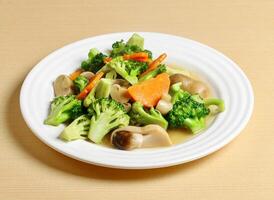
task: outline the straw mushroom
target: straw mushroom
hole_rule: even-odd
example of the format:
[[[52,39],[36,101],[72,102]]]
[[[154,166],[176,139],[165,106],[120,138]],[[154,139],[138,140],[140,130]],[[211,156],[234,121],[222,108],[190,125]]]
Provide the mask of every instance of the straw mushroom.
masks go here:
[[[89,81],[94,75],[94,73],[87,71],[83,72],[79,75],[86,77]]]
[[[182,74],[174,74],[170,76],[171,85],[176,83],[181,82],[182,83],[181,87],[182,89],[187,91],[191,93],[192,94],[198,94],[202,97],[204,98],[208,96],[209,92],[209,90],[205,83],[203,83],[200,81],[195,80],[189,77]]]
[[[164,115],[168,113],[172,108],[171,97],[169,94],[164,94],[160,100],[158,102],[156,108],[160,113]]]
[[[68,76],[64,75],[61,75],[57,77],[53,84],[55,96],[65,96],[73,93],[72,86],[73,86],[73,82],[72,81]]]
[[[111,86],[110,95],[112,98],[113,99],[121,103],[126,103],[128,102],[130,98],[127,95],[127,90],[126,88],[121,86],[118,84],[114,84]]]
[[[165,129],[164,129],[158,125],[149,125],[142,127],[130,126],[124,127],[117,129],[112,133],[111,138],[111,143],[116,147],[119,149],[126,150],[131,150],[137,148],[159,147],[162,146],[171,146],[172,144],[168,134]]]

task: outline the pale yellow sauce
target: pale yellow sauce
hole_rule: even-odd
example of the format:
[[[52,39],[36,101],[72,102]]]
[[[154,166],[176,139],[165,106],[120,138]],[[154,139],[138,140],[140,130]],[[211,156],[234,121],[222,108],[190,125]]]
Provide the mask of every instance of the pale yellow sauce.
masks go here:
[[[190,132],[190,131],[184,128],[169,128],[167,131],[173,144],[174,145],[185,142],[186,141],[190,139],[195,135]],[[192,78],[196,80],[198,80],[206,84],[209,89],[208,97],[212,97],[212,90],[208,83],[200,76],[198,74],[184,70],[175,65],[169,65],[171,64],[167,65],[171,68],[176,69],[176,73],[181,73]],[[113,148],[113,147],[110,141],[110,135],[112,134],[108,134],[108,135],[104,137],[102,144],[103,146],[107,146],[108,147]],[[214,115],[209,115],[206,119],[206,121],[207,127],[214,121],[215,117]]]

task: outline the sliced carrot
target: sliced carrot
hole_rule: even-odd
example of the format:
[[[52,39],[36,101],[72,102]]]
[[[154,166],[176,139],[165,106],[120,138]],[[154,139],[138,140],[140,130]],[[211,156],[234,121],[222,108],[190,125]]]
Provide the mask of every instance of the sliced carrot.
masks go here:
[[[148,59],[148,53],[144,52],[136,52],[138,53],[127,54],[123,55],[123,58],[126,60],[133,60],[141,62],[146,62]]]
[[[71,80],[75,80],[83,71],[82,69],[79,69],[77,70],[71,74],[69,76]]]
[[[140,75],[142,76],[155,69],[156,69],[167,56],[167,55],[168,54],[164,53],[162,54],[156,59],[150,63],[148,69],[144,72]]]
[[[104,62],[105,64],[111,61],[113,59],[110,57],[106,57],[105,59],[104,57]]]
[[[128,88],[128,93],[130,96],[134,101],[138,101],[147,107],[152,107],[156,106],[159,100],[161,99],[162,95],[168,93],[170,82],[169,76],[167,73],[164,73],[160,74],[154,78],[146,80],[138,84],[132,85],[132,86]]]
[[[94,76],[86,87],[77,95],[77,99],[83,100],[89,93],[97,84],[104,74],[103,72],[100,72]]]

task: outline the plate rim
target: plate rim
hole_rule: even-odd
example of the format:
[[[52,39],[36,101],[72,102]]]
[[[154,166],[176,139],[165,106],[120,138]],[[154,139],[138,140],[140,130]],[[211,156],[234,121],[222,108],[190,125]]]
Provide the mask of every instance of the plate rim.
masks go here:
[[[68,153],[52,145],[46,140],[37,133],[36,132],[31,125],[31,123],[24,111],[24,107],[23,96],[27,86],[26,84],[28,79],[32,73],[34,73],[37,68],[37,66],[45,60],[52,56],[56,53],[61,50],[80,43],[87,41],[92,38],[106,37],[117,34],[118,35],[131,34],[135,32],[116,32],[114,33],[109,33],[85,38],[65,45],[60,48],[56,49],[44,57],[30,70],[25,78],[23,83],[21,87],[19,98],[20,98],[20,110],[24,120],[29,128],[31,129],[32,133],[48,146],[57,151],[67,156],[72,158],[83,162],[100,166],[112,168],[127,169],[145,169],[160,168],[172,166],[177,165],[195,160],[208,155],[220,149],[229,143],[238,136],[241,132],[246,126],[252,115],[254,107],[254,94],[251,82],[250,81],[247,76],[241,68],[232,60],[226,56],[221,52],[209,46],[194,40],[180,36],[163,33],[151,32],[136,32],[141,34],[145,33],[158,35],[159,36],[165,36],[180,39],[186,40],[196,44],[201,47],[211,51],[221,57],[227,61],[240,73],[248,87],[250,96],[251,98],[248,112],[244,120],[240,125],[229,138],[227,138],[219,143],[211,150],[204,153],[201,153],[190,159],[184,161],[172,162],[161,165],[149,166],[133,166],[115,165],[104,163],[100,163],[82,159],[78,157]]]

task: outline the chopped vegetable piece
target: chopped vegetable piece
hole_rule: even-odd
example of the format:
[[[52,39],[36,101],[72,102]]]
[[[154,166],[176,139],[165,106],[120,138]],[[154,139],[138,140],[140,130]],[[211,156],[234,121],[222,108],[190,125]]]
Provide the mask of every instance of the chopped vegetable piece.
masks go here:
[[[99,73],[95,75],[88,85],[80,92],[81,93],[77,95],[77,98],[81,100],[85,99],[85,98],[88,94],[95,86],[97,84],[104,74],[103,72],[99,72]]]
[[[162,72],[166,72],[166,66],[161,64],[160,66],[153,70],[149,72],[140,78],[139,81],[140,82],[153,78],[159,74],[164,73]]]
[[[127,45],[131,45],[129,46],[135,45],[141,48],[142,50],[144,47],[144,38],[139,35],[136,33],[134,33],[129,39],[127,42]]]
[[[112,130],[119,127],[127,126],[129,123],[129,116],[127,115],[123,105],[119,103],[112,99],[106,98],[100,98],[91,103],[90,107],[88,108],[88,112],[92,115],[89,132],[88,134],[88,138],[95,143],[101,143],[102,140],[104,136]]]
[[[139,53],[127,54],[123,55],[124,60],[133,60],[141,62],[147,62],[148,60],[148,53],[144,52],[137,52]]]
[[[71,74],[70,73],[69,77],[71,80],[75,80],[83,71],[82,69],[79,69],[77,70]]]
[[[168,125],[168,123],[158,110],[154,109],[153,107],[149,109],[145,109],[141,103],[139,102],[134,102],[132,106],[131,110],[129,114],[130,116],[130,124],[135,125],[141,125],[156,124],[160,126],[165,129],[167,129]]]
[[[78,90],[80,92],[86,87],[89,82],[88,78],[87,78],[84,76],[81,75],[79,76],[73,81],[74,85]]]
[[[161,63],[167,56],[168,55],[164,53],[162,54],[156,59],[151,63],[150,62],[149,68],[140,76],[144,76],[144,75],[158,67]]]
[[[59,96],[53,99],[53,101],[51,103],[50,112],[47,118],[44,122],[44,124],[56,126],[60,125],[62,123],[67,121],[71,119],[74,119],[81,115],[83,111],[82,110],[82,103],[80,100],[76,99],[74,95],[70,95],[66,96]]]
[[[147,107],[152,107],[156,106],[159,100],[161,99],[162,95],[168,93],[169,88],[170,84],[169,76],[167,73],[164,73],[160,74],[154,78],[150,79],[134,85],[128,88],[128,92],[131,97],[134,101],[138,101],[142,104]]]
[[[90,120],[88,116],[86,115],[81,115],[81,116],[77,118],[66,127],[62,132],[59,137],[61,139],[65,141],[71,141],[79,139],[85,139],[88,133],[90,125]]]

